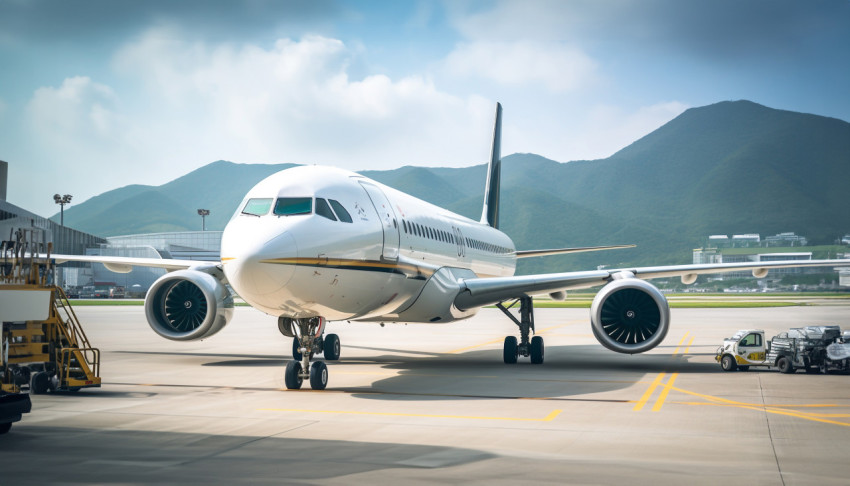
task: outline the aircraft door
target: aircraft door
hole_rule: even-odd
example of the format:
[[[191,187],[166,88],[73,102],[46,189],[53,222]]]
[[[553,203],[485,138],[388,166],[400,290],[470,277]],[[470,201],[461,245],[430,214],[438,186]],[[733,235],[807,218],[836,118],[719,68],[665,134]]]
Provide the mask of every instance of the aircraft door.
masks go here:
[[[378,187],[366,182],[360,181],[361,185],[367,193],[374,206],[381,221],[383,232],[383,244],[382,259],[390,261],[397,261],[399,254],[400,237],[398,223],[397,219],[389,201],[382,191]]]

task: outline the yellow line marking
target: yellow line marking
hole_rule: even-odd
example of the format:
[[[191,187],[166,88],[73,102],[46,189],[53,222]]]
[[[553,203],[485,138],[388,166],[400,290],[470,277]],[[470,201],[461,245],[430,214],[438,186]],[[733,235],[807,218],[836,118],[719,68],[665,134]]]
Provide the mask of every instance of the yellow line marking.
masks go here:
[[[795,411],[771,409],[762,407],[741,407],[743,408],[775,414],[789,416],[817,422],[850,427],[850,423],[848,423],[825,419]]]
[[[780,415],[845,427],[850,427],[850,423],[830,419],[850,419],[850,413],[823,413],[807,412],[795,409],[832,408],[850,408],[848,405],[828,404],[757,404],[737,401],[687,390],[674,386],[675,381],[679,373],[672,373],[666,384],[662,382],[667,373],[663,372],[657,375],[638,402],[630,401],[628,403],[636,403],[633,410],[640,411],[645,406],[657,387],[661,385],[662,389],[651,411],[660,411],[664,404],[671,390],[703,399],[707,402],[674,401],[670,403],[683,405],[700,406],[732,407]],[[690,333],[686,332],[679,342],[672,356],[688,354],[696,338],[692,334],[688,340]]]
[[[687,337],[689,333],[689,331],[688,330],[683,336],[679,342],[673,353],[673,356],[679,354],[679,351],[682,345]]]
[[[642,410],[658,386],[662,386],[662,389],[651,411],[659,411],[663,405],[671,389],[675,389],[673,385],[679,373],[673,373],[665,384],[660,384],[666,375],[666,372],[662,372],[657,375],[643,395],[637,402],[633,410],[638,411]],[[671,357],[679,355],[682,348],[691,333],[687,330],[680,340]],[[687,345],[681,353],[683,355],[689,352],[691,346],[696,338],[691,335]]]
[[[640,411],[644,406],[653,393],[655,389],[660,383],[666,373],[660,372],[656,377],[651,384],[634,408],[634,411]]]
[[[674,383],[679,373],[673,373],[670,378],[664,386],[655,404],[651,410],[655,412],[660,411],[668,395],[670,390]]]
[[[406,417],[425,418],[442,418],[455,419],[478,420],[516,421],[537,422],[549,422],[555,419],[563,411],[560,409],[556,409],[551,412],[544,418],[525,418],[503,417],[481,416],[446,415],[436,414],[421,414],[405,413],[383,412],[342,411],[338,410],[321,410],[299,409],[267,408],[262,408],[258,411],[291,412],[312,413],[335,414],[361,415],[382,416]]]
[[[850,423],[829,420],[823,417],[839,418],[843,414],[822,414],[808,413],[795,410],[786,410],[789,408],[810,408],[841,407],[841,405],[832,404],[770,405],[755,404],[743,402],[739,402],[714,396],[702,394],[672,386],[672,384],[667,384],[672,389],[690,395],[699,397],[714,403],[696,403],[682,402],[691,405],[696,405],[721,406],[741,408],[775,414],[789,416],[818,422],[850,427]],[[850,415],[844,415],[845,418]]]

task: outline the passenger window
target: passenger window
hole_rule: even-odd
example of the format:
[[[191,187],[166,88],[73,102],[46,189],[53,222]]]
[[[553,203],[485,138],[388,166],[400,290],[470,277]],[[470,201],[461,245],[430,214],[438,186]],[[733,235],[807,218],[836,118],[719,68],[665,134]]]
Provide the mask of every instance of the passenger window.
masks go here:
[[[325,199],[317,198],[316,201],[316,214],[324,217],[333,221],[337,220],[335,216],[330,207]]]
[[[312,211],[312,198],[308,197],[300,197],[296,198],[278,198],[274,210],[274,214],[280,216],[284,216],[310,214]]]
[[[340,221],[347,223],[352,223],[353,221],[349,213],[342,204],[335,200],[329,199],[330,204]]]
[[[273,200],[272,198],[253,198],[249,199],[242,211],[242,214],[254,215],[255,216],[260,216],[268,214],[272,204]]]

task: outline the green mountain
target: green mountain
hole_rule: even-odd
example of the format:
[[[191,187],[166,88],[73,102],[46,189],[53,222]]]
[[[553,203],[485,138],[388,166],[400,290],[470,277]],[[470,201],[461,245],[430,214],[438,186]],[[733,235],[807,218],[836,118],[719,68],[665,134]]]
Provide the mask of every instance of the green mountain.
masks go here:
[[[200,230],[202,221],[196,210],[201,208],[210,209],[210,214],[206,219],[207,230],[222,230],[247,191],[262,179],[274,173],[295,166],[291,164],[264,165],[260,164],[237,164],[225,161],[216,161],[161,186],[130,185],[101,194],[82,203],[65,209],[65,221],[68,226],[100,236],[111,236],[143,233]],[[51,219],[59,221],[56,215]]]
[[[837,237],[850,232],[850,214],[843,199],[850,179],[850,123],[836,119],[772,109],[745,100],[691,109],[607,159],[561,163],[532,154],[514,154],[502,158],[501,227],[522,249],[633,243],[639,245],[633,249],[521,260],[520,272],[562,271],[607,266],[689,263],[692,251],[709,234],[759,233],[765,236],[789,230],[807,236],[812,244],[831,244]],[[251,165],[217,161],[160,187],[134,185],[110,191],[64,211],[67,225],[103,236],[161,231],[199,230],[198,208],[211,209],[206,228],[222,230],[247,190],[264,177],[293,165]],[[363,171],[365,176],[477,220],[480,216],[486,170],[485,165],[462,168],[429,168],[408,166],[388,171]]]

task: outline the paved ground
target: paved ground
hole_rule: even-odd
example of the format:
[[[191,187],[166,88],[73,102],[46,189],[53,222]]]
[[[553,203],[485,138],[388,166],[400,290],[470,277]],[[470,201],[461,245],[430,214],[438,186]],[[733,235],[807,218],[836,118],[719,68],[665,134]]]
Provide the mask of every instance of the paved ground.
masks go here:
[[[389,325],[330,323],[343,342],[342,360],[331,365],[328,391],[283,391],[283,369],[291,344],[278,334],[274,320],[248,308],[238,308],[233,322],[217,336],[202,342],[180,343],[161,340],[149,330],[140,307],[78,307],[77,312],[94,344],[103,351],[103,387],[73,394],[33,396],[33,412],[0,439],[0,484],[250,484],[461,483],[513,484],[531,479],[546,484],[847,484],[850,468],[846,452],[850,443],[850,375],[782,375],[774,371],[722,373],[712,357],[722,338],[741,328],[763,328],[769,335],[799,325],[837,324],[850,328],[850,305],[760,309],[673,309],[673,326],[664,344],[646,355],[626,356],[605,351],[590,335],[587,309],[537,309],[537,327],[546,340],[546,364],[501,364],[501,340],[514,326],[495,309],[486,309],[470,321],[448,325]]]

